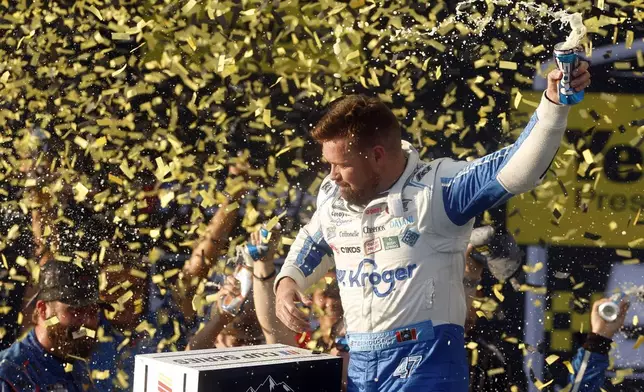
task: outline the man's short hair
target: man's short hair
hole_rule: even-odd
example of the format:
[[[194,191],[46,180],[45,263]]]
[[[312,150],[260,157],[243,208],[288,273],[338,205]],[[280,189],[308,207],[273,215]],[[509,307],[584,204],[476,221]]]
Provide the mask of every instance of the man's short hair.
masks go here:
[[[401,127],[396,117],[386,104],[377,98],[360,95],[347,95],[330,103],[325,114],[311,132],[313,139],[320,143],[341,138],[347,138],[360,149],[381,145],[388,150],[400,148],[401,138]]]

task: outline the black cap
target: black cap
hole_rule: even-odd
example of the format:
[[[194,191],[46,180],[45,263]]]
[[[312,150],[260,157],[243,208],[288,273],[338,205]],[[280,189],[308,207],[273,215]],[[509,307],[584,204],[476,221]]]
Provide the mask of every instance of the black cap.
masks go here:
[[[37,299],[45,301],[59,301],[73,307],[81,307],[96,304],[109,310],[113,310],[113,306],[99,299],[99,292],[98,271],[94,266],[88,265],[81,267],[74,263],[51,260],[41,267],[39,285],[39,290],[37,295]]]

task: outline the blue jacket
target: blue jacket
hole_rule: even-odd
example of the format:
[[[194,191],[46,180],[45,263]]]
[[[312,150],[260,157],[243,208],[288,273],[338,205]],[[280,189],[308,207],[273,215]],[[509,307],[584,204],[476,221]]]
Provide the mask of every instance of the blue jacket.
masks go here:
[[[606,379],[605,374],[609,364],[608,354],[612,340],[593,333],[590,333],[583,347],[578,350],[573,360],[574,374],[569,376],[569,381],[572,383],[571,392],[598,392],[603,385]]]
[[[37,340],[34,329],[23,340],[14,342],[10,348],[0,352],[0,392],[47,391],[60,391],[79,392],[96,391],[90,379],[87,364],[80,361],[69,362],[74,366],[70,372],[65,371],[66,362],[46,352]]]

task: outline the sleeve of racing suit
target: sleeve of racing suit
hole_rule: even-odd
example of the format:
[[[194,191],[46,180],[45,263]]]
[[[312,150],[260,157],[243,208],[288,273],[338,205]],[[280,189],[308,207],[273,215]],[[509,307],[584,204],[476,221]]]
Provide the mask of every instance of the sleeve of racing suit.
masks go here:
[[[450,221],[457,226],[462,226],[487,209],[502,204],[513,196],[533,189],[542,181],[555,156],[566,128],[570,105],[559,105],[550,101],[544,94],[538,107],[525,128],[515,143],[500,150],[470,162],[441,162],[440,179],[443,206]]]
[[[17,391],[10,383],[3,379],[0,379],[0,392],[17,392]]]
[[[320,280],[334,264],[332,256],[332,250],[324,238],[322,227],[320,210],[327,202],[331,202],[338,188],[327,178],[322,184],[317,199],[317,208],[310,221],[305,226],[300,229],[296,238],[290,248],[280,272],[275,280],[274,289],[275,291],[280,280],[285,277],[290,277],[296,282],[301,290],[305,290]]]
[[[613,340],[594,333],[589,333],[583,347],[579,349],[573,360],[573,374],[569,376],[569,380],[572,384],[571,392],[590,392],[599,391],[605,381],[605,372],[609,364],[608,354]]]

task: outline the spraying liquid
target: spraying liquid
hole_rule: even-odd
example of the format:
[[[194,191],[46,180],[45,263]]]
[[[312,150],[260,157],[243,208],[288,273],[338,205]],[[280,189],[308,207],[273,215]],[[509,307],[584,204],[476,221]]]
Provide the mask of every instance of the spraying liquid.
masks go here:
[[[634,301],[644,302],[644,286],[633,286],[633,287],[626,289],[611,296],[609,302],[602,303],[598,309],[598,312],[601,317],[608,322],[614,322],[620,315],[620,308],[619,304],[623,298],[627,297]]]
[[[512,6],[510,14],[516,14],[523,10],[528,13],[528,18],[533,19],[541,23],[546,17],[550,20],[558,21],[565,26],[569,26],[571,31],[561,49],[572,49],[578,47],[582,42],[586,35],[587,31],[580,13],[570,13],[564,10],[554,11],[544,4],[540,4],[530,1],[525,1],[513,2],[506,0],[466,0],[457,4],[456,9],[456,13],[444,20],[438,25],[427,31],[422,31],[407,29],[396,30],[393,35],[393,38],[399,37],[405,39],[413,38],[414,35],[429,36],[433,37],[442,29],[448,25],[460,21],[464,22],[470,26],[475,26],[473,32],[478,35],[482,35],[488,25],[496,20],[488,9],[488,14],[483,16],[478,16],[474,13],[468,12],[468,8],[479,3],[486,3],[489,5],[505,7]]]

